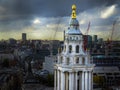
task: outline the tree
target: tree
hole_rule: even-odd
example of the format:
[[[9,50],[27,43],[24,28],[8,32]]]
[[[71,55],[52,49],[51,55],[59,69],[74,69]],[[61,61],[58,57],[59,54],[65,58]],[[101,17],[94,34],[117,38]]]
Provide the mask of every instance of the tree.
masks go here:
[[[9,59],[7,58],[6,57],[3,61],[2,66],[5,67],[9,67],[10,66],[9,63]]]
[[[95,75],[93,78],[93,82],[97,84],[102,87],[104,87],[105,81],[105,77],[101,76],[99,76]]]
[[[54,86],[54,75],[50,74],[48,74],[47,78],[48,86]]]

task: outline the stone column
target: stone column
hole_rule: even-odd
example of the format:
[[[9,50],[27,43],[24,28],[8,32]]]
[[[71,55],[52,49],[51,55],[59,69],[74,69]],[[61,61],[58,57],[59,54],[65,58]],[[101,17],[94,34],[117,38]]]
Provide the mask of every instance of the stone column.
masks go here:
[[[86,70],[85,75],[85,90],[88,90],[88,72]]]
[[[64,72],[61,72],[61,90],[65,90],[65,77]]]
[[[69,46],[70,45],[66,44],[66,53],[70,52],[69,51]]]
[[[74,59],[73,64],[76,64],[76,57],[75,58],[74,56],[73,61]]]
[[[91,73],[91,90],[93,90],[93,70]]]
[[[71,86],[72,84],[71,76],[71,72],[69,72],[69,90],[72,90]]]
[[[79,72],[79,90],[82,90],[82,74],[83,73]]]
[[[75,55],[76,51],[76,45],[74,43],[72,47],[74,47],[72,49],[72,51]]]
[[[56,86],[57,88],[56,84],[57,86],[56,80],[57,82],[56,77],[57,73],[56,72],[56,68],[54,71],[54,90],[57,90]]]
[[[65,81],[65,88],[66,86],[65,90],[69,90],[69,86],[68,88],[69,84],[69,81],[68,83],[69,77],[69,73],[67,71],[65,74],[66,78],[65,76],[66,80],[65,78],[66,83]]]
[[[60,61],[60,55],[58,55],[58,59],[57,62],[59,65]]]
[[[83,70],[82,75],[82,90],[85,90],[85,74]]]
[[[91,76],[91,72],[89,70],[89,90],[93,90],[91,89],[92,81]]]
[[[74,90],[73,86],[74,84],[74,75],[71,71],[69,74],[69,90]]]
[[[75,90],[79,90],[77,89],[78,85],[78,81],[77,83],[78,77],[78,72],[75,72]]]
[[[60,80],[60,73],[61,72],[57,71],[57,90],[60,90],[60,82],[59,84]]]

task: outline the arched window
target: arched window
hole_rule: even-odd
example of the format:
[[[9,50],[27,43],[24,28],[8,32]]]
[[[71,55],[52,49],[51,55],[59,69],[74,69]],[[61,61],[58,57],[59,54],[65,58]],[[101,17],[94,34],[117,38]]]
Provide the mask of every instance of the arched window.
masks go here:
[[[83,56],[82,60],[82,64],[85,64],[85,58]]]
[[[66,44],[64,47],[64,53],[66,50]]]
[[[76,64],[79,64],[79,58],[77,56],[76,60]]]
[[[61,63],[63,63],[63,57],[61,57],[60,62]]]
[[[79,53],[79,45],[77,45],[76,48],[76,53]]]
[[[75,28],[77,31],[77,26]]]
[[[69,53],[73,52],[72,51],[72,46],[70,44],[69,49]]]
[[[67,58],[66,63],[68,65],[70,61],[69,58]]]
[[[78,40],[78,37],[76,37],[76,40]]]

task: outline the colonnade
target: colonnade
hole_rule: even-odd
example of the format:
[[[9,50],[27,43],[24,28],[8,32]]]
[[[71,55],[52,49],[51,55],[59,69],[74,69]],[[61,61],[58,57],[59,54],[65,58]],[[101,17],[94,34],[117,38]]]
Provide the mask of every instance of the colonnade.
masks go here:
[[[93,83],[93,76],[92,71],[86,71],[72,72],[66,71],[68,72],[63,72],[59,70],[54,70],[54,90],[93,90],[93,85],[92,87]]]

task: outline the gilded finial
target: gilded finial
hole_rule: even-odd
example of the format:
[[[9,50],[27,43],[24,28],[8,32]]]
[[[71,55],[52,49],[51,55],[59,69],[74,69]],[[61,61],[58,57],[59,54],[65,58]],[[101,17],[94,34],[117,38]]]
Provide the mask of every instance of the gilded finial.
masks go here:
[[[74,3],[72,6],[72,10],[76,10],[76,5]]]
[[[76,18],[76,5],[74,3],[72,6],[72,18]]]

